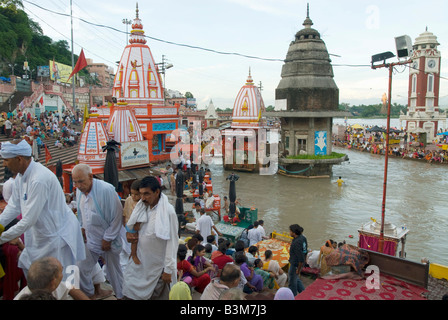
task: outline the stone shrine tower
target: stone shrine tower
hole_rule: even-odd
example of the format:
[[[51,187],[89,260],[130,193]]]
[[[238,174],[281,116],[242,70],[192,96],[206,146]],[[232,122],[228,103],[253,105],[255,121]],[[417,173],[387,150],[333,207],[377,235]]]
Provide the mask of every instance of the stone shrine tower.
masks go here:
[[[297,32],[294,40],[290,44],[281,74],[282,78],[276,90],[276,104],[274,112],[267,112],[266,116],[281,118],[281,145],[279,149],[280,156],[279,161],[279,173],[309,177],[314,176],[331,177],[331,169],[333,164],[338,164],[344,160],[332,161],[322,160],[318,161],[291,159],[291,157],[302,155],[309,155],[324,156],[332,154],[332,121],[334,117],[344,117],[349,115],[345,112],[339,111],[339,90],[335,82],[331,60],[325,44],[318,31],[312,28],[313,23],[309,16],[309,7],[306,18],[303,24],[304,28]]]

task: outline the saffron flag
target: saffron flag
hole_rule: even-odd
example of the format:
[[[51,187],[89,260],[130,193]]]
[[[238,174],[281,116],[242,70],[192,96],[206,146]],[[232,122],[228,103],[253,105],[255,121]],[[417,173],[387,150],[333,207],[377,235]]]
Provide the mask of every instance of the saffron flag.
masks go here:
[[[76,64],[73,70],[68,79],[70,79],[73,75],[77,73],[87,66],[87,62],[84,54],[83,49],[81,49],[81,52]]]
[[[43,102],[43,97],[42,95],[39,101],[39,102],[42,106],[44,101]]]
[[[45,149],[45,163],[48,164],[48,163],[52,158],[51,154],[48,149],[46,145],[46,144],[44,145]]]

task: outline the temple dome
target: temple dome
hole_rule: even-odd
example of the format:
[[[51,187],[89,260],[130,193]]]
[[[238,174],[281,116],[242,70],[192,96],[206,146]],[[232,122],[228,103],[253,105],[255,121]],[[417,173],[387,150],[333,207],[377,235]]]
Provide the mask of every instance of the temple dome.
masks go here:
[[[251,75],[249,70],[249,75],[245,85],[241,88],[235,100],[233,109],[232,122],[231,128],[258,128],[260,125],[262,113],[265,109],[264,102],[260,91],[258,87],[254,85]]]
[[[309,10],[308,10],[303,29],[296,33],[295,40],[291,42],[287,54],[281,73],[282,78],[276,90],[276,101],[286,100],[287,104],[286,108],[290,111],[339,111],[339,90],[334,80],[334,75],[330,57],[327,48],[318,31],[311,28],[313,24],[309,16]]]
[[[164,105],[164,91],[162,79],[150,49],[146,44],[146,38],[144,34],[143,25],[140,18],[137,5],[136,13],[136,17],[133,22],[129,43],[125,48],[119,63],[117,72],[115,76],[113,88],[113,96],[118,99],[122,98],[126,99],[129,105],[145,105],[149,104],[158,105]]]
[[[129,107],[127,103],[123,98],[118,103],[108,121],[106,126],[107,132],[110,138],[120,143],[127,142],[136,141],[140,141],[144,140],[140,127],[135,116],[133,108]]]

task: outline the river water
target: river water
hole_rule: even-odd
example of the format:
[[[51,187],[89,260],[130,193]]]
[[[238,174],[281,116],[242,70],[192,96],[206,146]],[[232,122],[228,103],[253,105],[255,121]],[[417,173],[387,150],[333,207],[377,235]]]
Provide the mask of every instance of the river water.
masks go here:
[[[273,231],[282,232],[288,231],[289,225],[297,223],[304,228],[310,249],[318,250],[328,238],[340,242],[344,240],[350,244],[357,245],[358,229],[373,218],[381,222],[385,157],[339,148],[334,148],[334,152],[347,153],[350,161],[333,167],[333,179],[298,179],[285,177],[280,175],[264,176],[253,173],[236,172],[240,177],[236,184],[236,193],[244,207],[258,207],[258,218],[264,220],[267,234]],[[407,259],[418,262],[424,257],[435,263],[448,265],[448,215],[447,211],[448,187],[448,165],[432,165],[427,163],[393,158],[389,159],[385,220],[399,227],[409,228],[405,249]],[[219,165],[211,165],[213,188],[213,192],[222,196],[228,195],[229,183],[226,179],[232,172],[226,171]],[[335,182],[340,175],[346,184],[339,188]]]

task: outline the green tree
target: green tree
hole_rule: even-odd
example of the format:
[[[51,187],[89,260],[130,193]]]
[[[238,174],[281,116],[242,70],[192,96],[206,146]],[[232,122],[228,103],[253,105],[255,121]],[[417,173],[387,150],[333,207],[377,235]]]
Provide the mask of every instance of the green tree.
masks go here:
[[[18,9],[14,3],[19,3],[16,1],[2,1],[0,8],[0,57],[3,62],[14,64],[19,56],[25,55],[32,38],[33,32],[32,28],[30,26],[30,22],[26,13],[22,10]]]
[[[185,96],[187,99],[191,99],[194,98],[193,94],[191,92],[187,92],[186,91]]]

